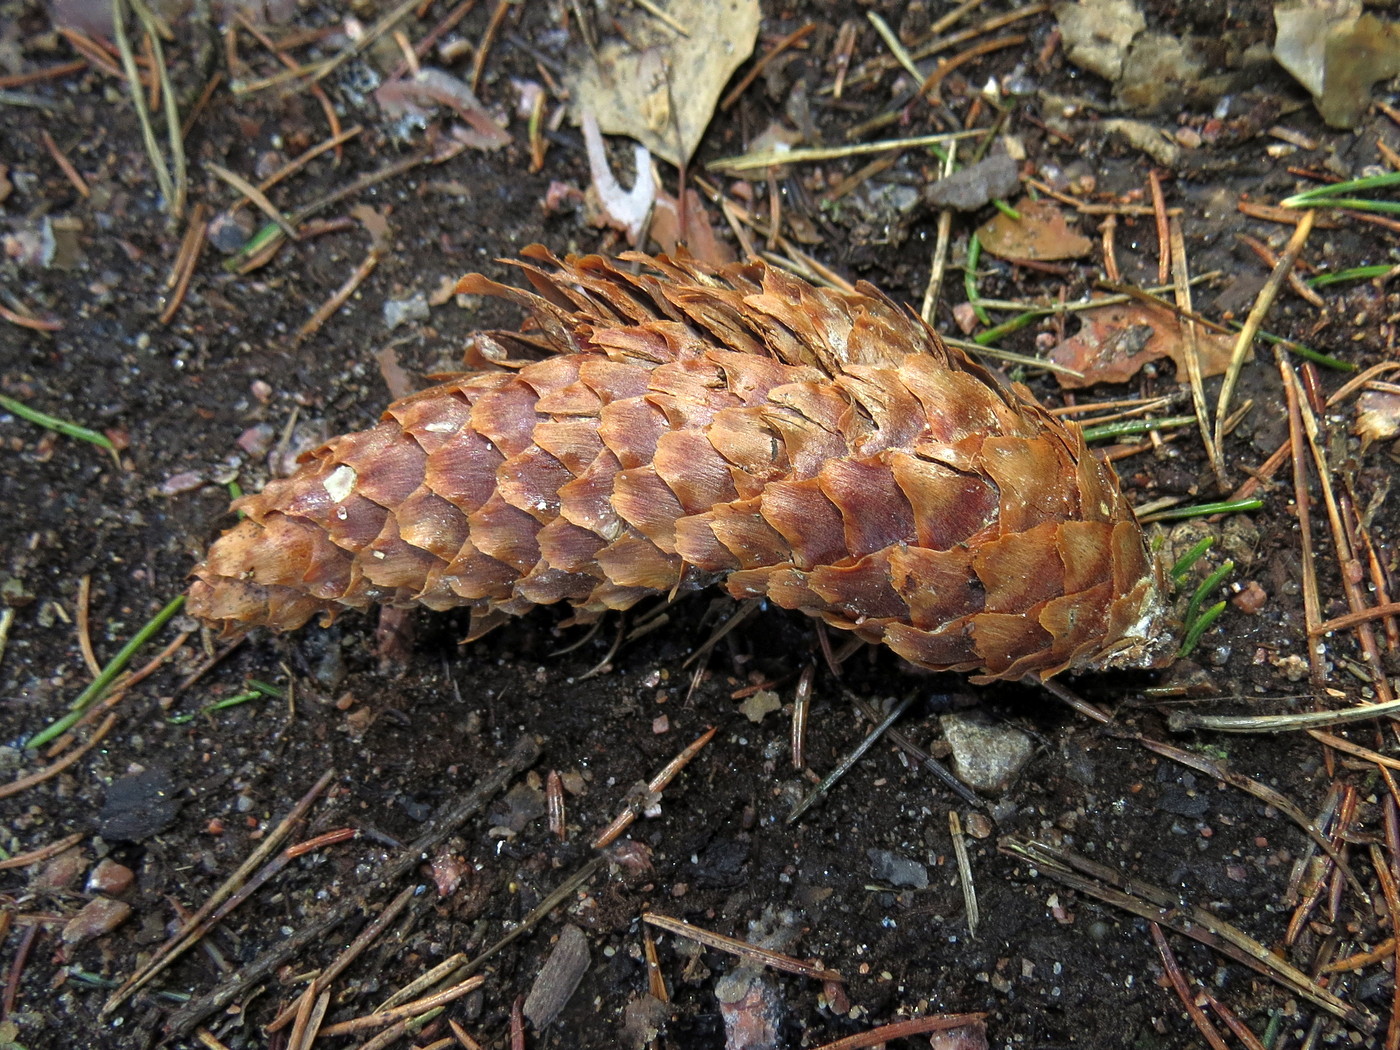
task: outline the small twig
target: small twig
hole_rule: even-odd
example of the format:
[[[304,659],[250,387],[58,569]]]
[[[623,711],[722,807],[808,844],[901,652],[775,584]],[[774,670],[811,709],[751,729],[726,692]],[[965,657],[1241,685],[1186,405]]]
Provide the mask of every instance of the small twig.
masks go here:
[[[775,44],[757,60],[745,75],[728,93],[720,103],[719,110],[726,111],[733,106],[771,61],[788,49],[793,47],[817,29],[818,23],[808,22],[783,38]]]
[[[895,704],[885,718],[876,725],[867,735],[812,791],[795,806],[788,815],[785,822],[789,824],[793,823],[814,804],[827,793],[830,789],[869,749],[900,716],[913,700],[912,694]]]
[[[988,1015],[984,1013],[965,1013],[937,1015],[894,1022],[824,1044],[814,1050],[862,1050],[867,1047],[883,1046],[892,1040],[905,1038],[934,1031],[941,1031],[972,1026],[981,1026]]]
[[[1162,958],[1166,974],[1188,1015],[1212,1050],[1228,1050],[1228,1046],[1219,1031],[1196,1003],[1186,979],[1179,966],[1158,923],[1150,922],[1149,927],[1154,941]]]
[[[236,975],[211,992],[189,1003],[170,1018],[167,1027],[173,1038],[181,1038],[206,1017],[233,1002],[287,960],[310,945],[323,942],[328,934],[353,914],[366,912],[366,901],[377,891],[385,891],[418,865],[467,820],[481,811],[500,790],[539,757],[540,745],[533,737],[522,737],[500,763],[479,780],[467,794],[449,803],[430,820],[427,829],[379,870],[378,875],[330,905],[322,915],[275,944],[256,959],[240,968]]]
[[[647,785],[647,794],[654,795],[662,792],[679,773],[713,738],[719,727],[709,727],[706,731],[666,765]],[[617,839],[638,817],[638,806],[634,803],[625,810],[602,832],[592,841],[593,849],[602,849]]]
[[[164,325],[170,323],[184,301],[206,239],[208,210],[203,201],[196,203],[174,265],[166,283],[171,294],[159,317],[159,322]]]
[[[91,191],[85,180],[57,144],[47,130],[41,130],[40,134],[45,147],[75,190],[85,199],[90,199]]]
[[[347,301],[376,268],[383,253],[378,247],[370,249],[365,258],[334,293],[297,329],[292,338],[292,344],[300,343],[320,329]]]
[[[9,870],[25,867],[48,859],[61,853],[80,842],[86,836],[81,832],[76,832],[38,849],[23,854],[19,854],[0,860],[0,870]]]
[[[497,4],[488,23],[474,57],[469,87],[473,95],[477,94],[487,58],[499,29],[512,5],[512,0],[497,0]]]
[[[461,973],[468,974],[478,969],[514,941],[530,933],[556,908],[569,899],[600,870],[607,865],[607,857],[601,854],[589,861],[548,895],[522,920],[506,934],[475,957],[462,968]]]
[[[14,1011],[18,996],[21,981],[28,959],[42,927],[36,922],[26,932],[10,964],[2,999],[0,999],[0,1017],[9,1017]]]
[[[1016,34],[979,43],[945,61],[940,62],[933,72],[922,82],[916,94],[935,102],[939,101],[939,90],[942,83],[950,73],[961,66],[982,56],[996,51],[1023,45],[1028,38],[1024,35]]]
[[[469,978],[450,988],[415,1001],[326,1027],[321,1034],[328,1037],[350,1034],[379,1027],[402,1020],[418,1016],[466,995],[485,984],[485,978],[478,975]]]
[[[99,1016],[107,1015],[164,969],[194,943],[196,930],[215,909],[238,890],[275,852],[302,820],[315,802],[335,778],[335,769],[326,771],[292,808],[279,824],[269,832],[254,851],[210,896],[155,953],[143,967],[128,978],[107,1001]]]
[[[938,779],[965,803],[973,808],[986,809],[986,803],[969,787],[960,780],[941,762],[915,743],[898,728],[890,727],[886,732],[887,738]],[[872,724],[879,723],[881,715],[867,700],[846,690],[845,694],[861,711]]]
[[[1101,708],[1085,700],[1054,679],[1043,680],[1031,674],[1021,681],[1028,685],[1041,687],[1079,713],[1103,724],[1113,724],[1113,717]]]
[[[641,916],[643,922],[710,947],[783,972],[823,981],[844,981],[842,974],[817,963],[803,960],[714,932],[662,914],[647,912]]]
[[[78,644],[85,663],[92,678],[97,678],[102,672],[101,667],[96,658],[91,639],[90,620],[91,573],[85,573],[79,580],[75,614]]]

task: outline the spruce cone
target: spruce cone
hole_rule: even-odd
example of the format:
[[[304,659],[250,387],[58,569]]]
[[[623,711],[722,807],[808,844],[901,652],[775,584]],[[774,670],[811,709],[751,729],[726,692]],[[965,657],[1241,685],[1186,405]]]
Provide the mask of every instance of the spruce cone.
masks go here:
[[[504,347],[545,346],[554,356],[461,376],[393,403],[373,429],[336,438],[308,454],[299,472],[235,503],[247,518],[217,541],[194,574],[188,611],[229,632],[260,625],[290,631],[318,614],[374,605],[472,608],[472,638],[536,605],[568,601],[582,622],[650,596],[719,582],[736,598],[764,597],[890,648],[921,667],[981,672],[976,681],[1148,662],[1162,612],[1160,577],[1112,469],[1090,454],[1078,429],[1050,417],[1020,385],[1009,390],[913,316],[864,283],[854,294],[826,291],[757,261],[715,268],[687,260],[625,255],[638,274],[597,256],[559,260],[535,246],[522,266],[533,294],[470,274],[457,290],[503,297],[531,311],[538,332],[488,335]]]

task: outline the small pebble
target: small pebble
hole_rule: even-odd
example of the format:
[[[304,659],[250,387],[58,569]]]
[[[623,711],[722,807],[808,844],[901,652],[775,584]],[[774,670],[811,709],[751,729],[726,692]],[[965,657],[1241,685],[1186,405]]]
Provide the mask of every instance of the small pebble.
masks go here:
[[[123,902],[103,897],[90,901],[64,927],[61,938],[65,945],[74,946],[81,944],[110,932],[128,919],[132,911],[131,906]]]
[[[990,819],[984,814],[980,812],[971,812],[965,820],[965,831],[972,838],[981,840],[989,837],[993,830],[993,825]]]
[[[170,496],[195,490],[205,484],[205,477],[197,471],[183,471],[168,477],[159,488],[160,495]]]
[[[383,307],[384,323],[388,329],[393,330],[404,324],[416,321],[425,321],[431,316],[429,307],[425,294],[419,293],[407,299],[401,300],[386,300]]]
[[[869,849],[867,855],[871,862],[872,876],[878,881],[892,886],[922,890],[927,888],[929,883],[926,865],[907,857],[887,850]]]
[[[86,886],[87,892],[116,896],[124,894],[131,886],[134,880],[134,872],[128,867],[108,858],[104,858],[93,870],[89,876]]]
[[[49,859],[40,870],[31,887],[31,891],[37,893],[71,889],[79,880],[88,863],[81,848],[74,846]]]

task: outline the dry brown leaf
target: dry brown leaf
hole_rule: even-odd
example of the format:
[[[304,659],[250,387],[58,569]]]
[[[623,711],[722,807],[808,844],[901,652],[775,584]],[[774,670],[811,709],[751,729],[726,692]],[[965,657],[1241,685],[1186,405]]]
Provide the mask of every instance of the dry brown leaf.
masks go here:
[[[644,144],[651,152],[679,166],[691,156],[711,118],[722,89],[735,70],[750,56],[757,38],[760,14],[758,0],[667,0],[666,14],[686,30],[684,35],[653,14],[639,9],[623,17],[620,37],[601,44],[595,53],[580,45],[568,83],[576,117],[591,110],[605,134],[625,134]]]
[[[1169,311],[1135,302],[1105,306],[1081,312],[1081,330],[1051,350],[1048,356],[1053,361],[1074,370],[1079,376],[1057,372],[1056,377],[1064,389],[1079,389],[1103,383],[1120,383],[1128,381],[1150,362],[1167,357],[1174,362],[1179,380],[1186,382],[1186,356],[1190,350],[1185,329]],[[1197,341],[1203,377],[1221,374],[1227,369],[1234,341],[1231,335],[1199,331]]]
[[[1052,201],[1025,198],[1013,206],[1021,217],[1018,221],[1000,212],[976,231],[985,251],[1000,258],[1011,260],[1019,259],[1045,261],[1078,258],[1088,255],[1093,250],[1093,241],[1069,227],[1066,212]]]

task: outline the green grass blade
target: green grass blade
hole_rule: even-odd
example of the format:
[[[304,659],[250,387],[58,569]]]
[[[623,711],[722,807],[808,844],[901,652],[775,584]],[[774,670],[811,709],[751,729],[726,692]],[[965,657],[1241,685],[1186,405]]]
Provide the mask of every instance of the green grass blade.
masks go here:
[[[69,714],[55,722],[29,739],[23,746],[28,749],[38,748],[51,741],[73,726],[92,705],[100,699],[139,649],[160,631],[184,604],[185,596],[180,594],[163,608],[135,634],[107,664],[96,678],[71,702]]]

